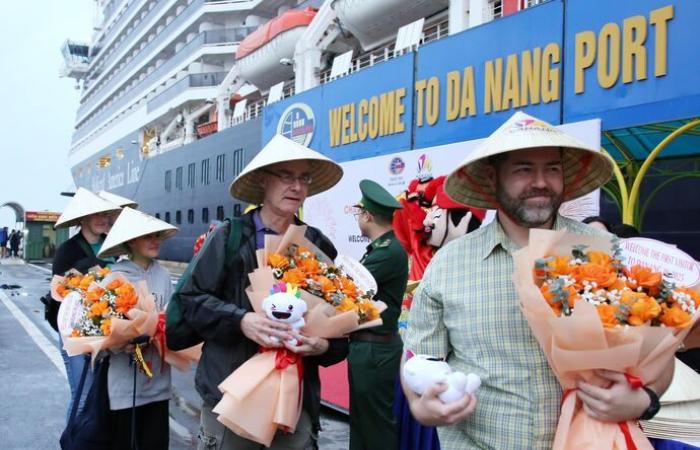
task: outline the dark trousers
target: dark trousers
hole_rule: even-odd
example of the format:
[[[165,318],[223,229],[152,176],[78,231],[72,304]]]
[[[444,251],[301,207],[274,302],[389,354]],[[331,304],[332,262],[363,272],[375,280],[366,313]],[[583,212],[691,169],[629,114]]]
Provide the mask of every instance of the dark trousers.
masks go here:
[[[144,405],[135,408],[136,420],[136,446],[134,450],[167,450],[169,445],[169,401],[165,400]],[[111,411],[113,444],[112,450],[131,450],[132,422],[132,408]]]
[[[393,414],[394,388],[398,374],[402,349],[402,341],[398,339],[393,343],[350,342],[348,359],[350,392],[350,450],[397,450],[399,446],[398,431],[396,420]]]

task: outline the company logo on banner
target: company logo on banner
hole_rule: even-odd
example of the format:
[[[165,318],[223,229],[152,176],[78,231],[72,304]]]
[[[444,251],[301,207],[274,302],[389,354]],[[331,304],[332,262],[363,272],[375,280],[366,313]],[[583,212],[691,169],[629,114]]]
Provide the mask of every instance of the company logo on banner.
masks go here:
[[[425,180],[429,179],[433,177],[432,171],[433,167],[432,161],[427,154],[423,154],[418,158],[417,167],[416,178],[421,180]]]
[[[392,175],[400,175],[404,170],[406,165],[402,158],[398,157],[396,157],[392,159],[390,163],[389,170]]]
[[[315,120],[313,110],[307,105],[303,103],[295,103],[286,108],[280,118],[277,128],[277,133],[301,145],[309,146],[313,137],[315,126]]]

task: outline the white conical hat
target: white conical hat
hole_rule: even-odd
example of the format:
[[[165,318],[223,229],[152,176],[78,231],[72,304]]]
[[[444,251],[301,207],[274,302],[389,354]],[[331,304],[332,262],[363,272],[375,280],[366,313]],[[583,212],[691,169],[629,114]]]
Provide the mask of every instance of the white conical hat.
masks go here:
[[[456,201],[470,206],[491,209],[498,209],[498,202],[487,176],[488,157],[512,151],[536,148],[561,148],[563,152],[564,186],[563,200],[568,201],[582,196],[604,185],[612,177],[614,161],[610,157],[594,148],[589,147],[547,123],[522,112],[517,112],[477,147],[445,181],[445,192]]]
[[[310,161],[312,166],[311,172],[312,182],[307,192],[309,196],[328,190],[342,178],[343,170],[339,165],[323,155],[280,135],[275,135],[243,170],[230,186],[230,192],[233,197],[253,204],[262,204],[264,196],[264,190],[256,175],[259,170],[277,163],[290,161],[305,160]]]
[[[677,358],[675,358],[675,366],[674,375],[671,383],[666,391],[660,399],[661,404],[665,404],[689,402],[693,401],[700,402],[700,375]]]
[[[162,221],[140,211],[127,207],[125,207],[115,222],[107,236],[98,254],[98,257],[104,257],[121,255],[127,253],[127,249],[125,243],[133,239],[155,233],[160,233],[160,240],[167,239],[177,233],[178,228],[166,222]]]
[[[121,208],[117,205],[104,199],[84,188],[78,188],[72,199],[55,224],[53,228],[67,227],[79,224],[80,219],[90,215],[106,212],[118,212]]]
[[[109,192],[104,190],[98,191],[98,196],[104,199],[120,206],[121,207],[125,207],[138,208],[138,203],[135,201]]]

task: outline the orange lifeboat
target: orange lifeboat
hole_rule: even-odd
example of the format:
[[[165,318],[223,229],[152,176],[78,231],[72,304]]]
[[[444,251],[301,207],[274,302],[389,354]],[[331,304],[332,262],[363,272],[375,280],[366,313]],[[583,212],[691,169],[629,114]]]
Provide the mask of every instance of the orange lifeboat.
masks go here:
[[[294,73],[292,65],[284,65],[279,62],[284,59],[292,60],[296,43],[306,28],[313,20],[316,14],[316,10],[312,8],[306,8],[302,10],[290,10],[264,24],[248,36],[240,43],[236,54],[237,64],[242,78],[260,89],[266,89],[279,82],[293,77]]]

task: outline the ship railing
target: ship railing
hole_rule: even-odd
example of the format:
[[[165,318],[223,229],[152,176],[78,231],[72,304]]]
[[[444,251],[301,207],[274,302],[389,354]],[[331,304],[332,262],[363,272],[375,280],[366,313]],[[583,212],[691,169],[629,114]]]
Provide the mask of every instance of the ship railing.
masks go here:
[[[88,105],[88,103],[94,106],[99,92],[104,92],[106,86],[111,84],[115,80],[121,80],[120,74],[128,73],[144,61],[148,56],[152,56],[155,49],[165,41],[172,38],[168,33],[174,30],[192,15],[204,2],[203,0],[195,0],[190,5],[159,33],[155,37],[152,41],[139,51],[133,59],[117,72],[112,70],[112,79],[107,81],[103,81],[103,86],[98,89],[93,91],[93,96],[92,101],[82,104],[78,111],[79,122],[84,118],[84,114],[91,109]],[[145,26],[145,22],[149,16],[157,8],[153,8],[132,32],[132,36],[136,35]],[[129,44],[125,44],[125,48],[131,48],[130,46],[136,43],[132,37]],[[109,64],[110,63],[105,63],[105,67]]]
[[[207,87],[220,85],[228,72],[214,72],[212,73],[202,73],[189,75],[171,86],[162,92],[147,103],[147,110],[149,113],[157,108],[166,104],[178,95],[190,88]]]
[[[503,16],[503,9],[502,0],[489,0],[484,3],[482,19],[486,22],[497,19]],[[529,0],[527,1],[533,1]]]
[[[126,25],[127,18],[131,17],[132,13],[143,6],[143,2],[136,0],[132,0],[131,2],[118,18],[113,21],[109,29],[101,37],[97,43],[99,45],[100,40],[108,46],[101,45],[104,51],[115,44],[111,40],[120,32],[121,32]],[[92,65],[96,66],[104,53],[96,54]]]
[[[354,73],[366,68],[402,55],[414,49],[410,49],[394,52],[395,44],[393,41],[392,43],[356,57],[352,61],[347,75]],[[438,23],[430,25],[424,28],[419,46],[449,36],[449,30],[448,21],[445,20]],[[321,72],[320,77],[321,84],[324,84],[335,79],[330,77],[331,70],[328,69]]]

